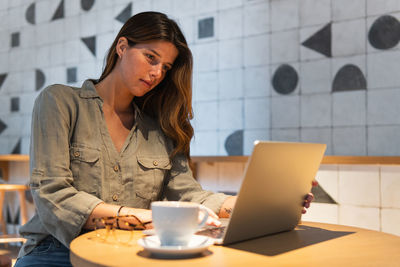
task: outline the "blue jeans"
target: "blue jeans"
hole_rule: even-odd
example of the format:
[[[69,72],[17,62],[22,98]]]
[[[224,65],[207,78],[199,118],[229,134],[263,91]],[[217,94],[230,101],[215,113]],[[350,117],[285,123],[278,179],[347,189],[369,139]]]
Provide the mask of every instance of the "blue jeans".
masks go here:
[[[14,267],[33,267],[37,266],[46,267],[72,267],[69,256],[70,252],[69,249],[59,242],[58,240],[51,236],[49,236],[41,242],[38,246],[34,248],[32,252],[18,259]]]

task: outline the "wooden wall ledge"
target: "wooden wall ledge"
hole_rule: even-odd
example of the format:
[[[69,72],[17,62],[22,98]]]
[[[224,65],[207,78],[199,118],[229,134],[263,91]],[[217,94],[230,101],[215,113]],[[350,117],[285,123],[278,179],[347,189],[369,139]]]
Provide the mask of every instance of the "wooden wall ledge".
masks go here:
[[[375,165],[400,165],[400,156],[324,156],[321,164],[358,164]],[[192,156],[193,163],[208,162],[247,162],[249,156]],[[29,161],[29,155],[0,155],[0,161],[6,162],[13,161]]]
[[[324,156],[321,164],[338,164],[373,165],[400,165],[400,156]],[[192,159],[193,163],[208,162],[247,162],[249,156],[193,156]]]

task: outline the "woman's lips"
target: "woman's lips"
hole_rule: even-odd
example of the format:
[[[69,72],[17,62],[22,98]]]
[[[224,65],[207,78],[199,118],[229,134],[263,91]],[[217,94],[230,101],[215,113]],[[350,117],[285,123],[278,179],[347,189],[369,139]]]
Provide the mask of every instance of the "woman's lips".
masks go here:
[[[152,84],[150,81],[143,80],[141,79],[142,82],[149,88],[151,88]]]

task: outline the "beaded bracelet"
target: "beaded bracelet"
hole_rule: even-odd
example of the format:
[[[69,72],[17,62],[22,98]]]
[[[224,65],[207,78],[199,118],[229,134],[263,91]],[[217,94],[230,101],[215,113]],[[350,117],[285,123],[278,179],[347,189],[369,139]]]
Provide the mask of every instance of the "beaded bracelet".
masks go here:
[[[118,229],[120,229],[119,222],[119,216],[120,212],[124,206],[120,206],[117,212],[116,219],[117,230]]]

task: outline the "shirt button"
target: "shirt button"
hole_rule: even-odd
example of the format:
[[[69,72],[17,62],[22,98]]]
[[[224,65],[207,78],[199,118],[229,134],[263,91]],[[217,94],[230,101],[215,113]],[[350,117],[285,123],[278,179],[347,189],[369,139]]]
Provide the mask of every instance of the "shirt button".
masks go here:
[[[158,161],[154,160],[153,163],[154,166],[157,166],[158,165]]]
[[[115,172],[118,172],[119,168],[118,169],[118,165],[115,165],[113,168]]]
[[[118,200],[118,197],[115,193],[112,197],[113,200],[116,201]]]
[[[75,154],[74,155],[75,157],[79,157],[80,155],[81,154],[77,151],[73,153]]]

